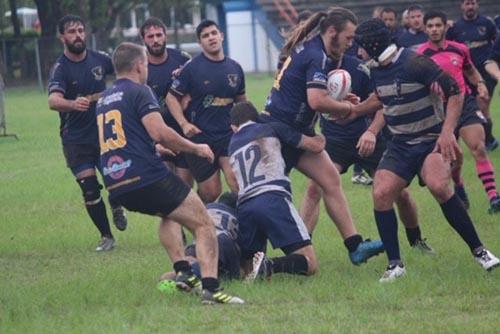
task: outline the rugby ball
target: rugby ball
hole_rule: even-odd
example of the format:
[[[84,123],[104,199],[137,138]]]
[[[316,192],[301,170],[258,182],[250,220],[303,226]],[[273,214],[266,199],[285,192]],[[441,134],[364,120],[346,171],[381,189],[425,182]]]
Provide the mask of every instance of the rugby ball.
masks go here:
[[[329,72],[328,75],[327,87],[329,95],[334,99],[338,101],[344,100],[347,95],[351,90],[351,78],[350,73],[342,69],[336,69]]]

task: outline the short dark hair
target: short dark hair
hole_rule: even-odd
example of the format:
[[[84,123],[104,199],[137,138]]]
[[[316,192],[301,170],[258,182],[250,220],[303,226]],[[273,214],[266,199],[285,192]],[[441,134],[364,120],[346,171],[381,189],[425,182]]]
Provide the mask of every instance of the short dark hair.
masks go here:
[[[412,11],[417,11],[417,10],[422,12],[423,14],[424,10],[422,6],[417,4],[412,4],[414,5],[410,5],[407,10],[408,10],[408,13]]]
[[[204,19],[206,20],[201,21],[199,25],[196,28],[196,34],[199,41],[201,34],[202,30],[208,27],[213,26],[215,26],[220,32],[220,28],[216,22],[212,20]]]
[[[445,13],[442,11],[436,10],[432,10],[425,14],[423,20],[425,25],[429,19],[440,18],[445,26],[447,22],[447,17]]]
[[[256,121],[258,116],[258,112],[252,103],[248,101],[243,101],[245,102],[240,102],[235,104],[232,108],[230,112],[230,119],[231,125],[238,126],[245,123],[249,121]]]
[[[115,71],[117,74],[129,72],[134,66],[135,62],[139,59],[145,59],[146,57],[145,51],[144,47],[138,44],[127,42],[123,42],[116,48],[113,54],[112,59],[113,64]]]
[[[144,38],[145,32],[145,30],[151,27],[158,27],[162,28],[163,32],[166,34],[167,27],[161,19],[156,17],[149,17],[142,25],[140,29],[140,33],[143,38]]]
[[[67,26],[73,23],[81,23],[85,29],[85,23],[81,17],[76,15],[68,14],[61,18],[58,22],[58,30],[60,34],[64,34],[65,30]]]
[[[384,13],[394,13],[394,14],[397,19],[397,13],[395,9],[391,7],[386,7],[382,9],[381,14],[382,15]]]

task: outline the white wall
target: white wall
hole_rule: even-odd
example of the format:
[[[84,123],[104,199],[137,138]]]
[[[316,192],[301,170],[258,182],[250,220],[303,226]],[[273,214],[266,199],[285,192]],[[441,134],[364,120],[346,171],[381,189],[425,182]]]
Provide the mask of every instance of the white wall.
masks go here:
[[[266,72],[275,70],[278,57],[278,51],[267,37],[264,29],[255,20],[256,28],[255,26],[256,38],[253,37],[252,24],[252,16],[251,11],[242,11],[238,12],[230,12],[226,14],[227,32],[227,37],[229,56],[240,63],[245,72]],[[254,49],[254,41],[255,39],[257,54],[257,64],[255,64]]]

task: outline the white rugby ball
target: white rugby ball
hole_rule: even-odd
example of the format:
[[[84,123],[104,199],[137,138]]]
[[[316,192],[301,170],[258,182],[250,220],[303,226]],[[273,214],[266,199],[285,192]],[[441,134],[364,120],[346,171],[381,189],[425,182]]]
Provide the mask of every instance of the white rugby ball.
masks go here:
[[[338,101],[344,100],[347,95],[351,90],[351,78],[350,73],[342,69],[336,69],[329,72],[328,75],[327,87],[329,95],[334,99]]]

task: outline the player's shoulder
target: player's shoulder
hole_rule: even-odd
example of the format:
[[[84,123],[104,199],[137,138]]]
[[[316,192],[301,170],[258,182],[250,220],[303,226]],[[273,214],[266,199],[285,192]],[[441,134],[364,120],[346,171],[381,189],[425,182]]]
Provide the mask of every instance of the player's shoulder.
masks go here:
[[[190,54],[185,51],[173,48],[167,48],[168,55],[180,60],[183,62],[185,62],[191,59],[192,58]]]
[[[103,51],[99,50],[95,50],[87,49],[88,57],[98,59],[98,60],[107,62],[111,61],[111,58],[109,54]]]
[[[226,60],[228,65],[235,67],[241,70],[242,70],[242,67],[239,62],[234,59],[230,57],[226,56]]]
[[[468,46],[463,43],[456,41],[447,40],[448,48],[454,49],[458,50],[462,52],[467,52],[468,50]]]

